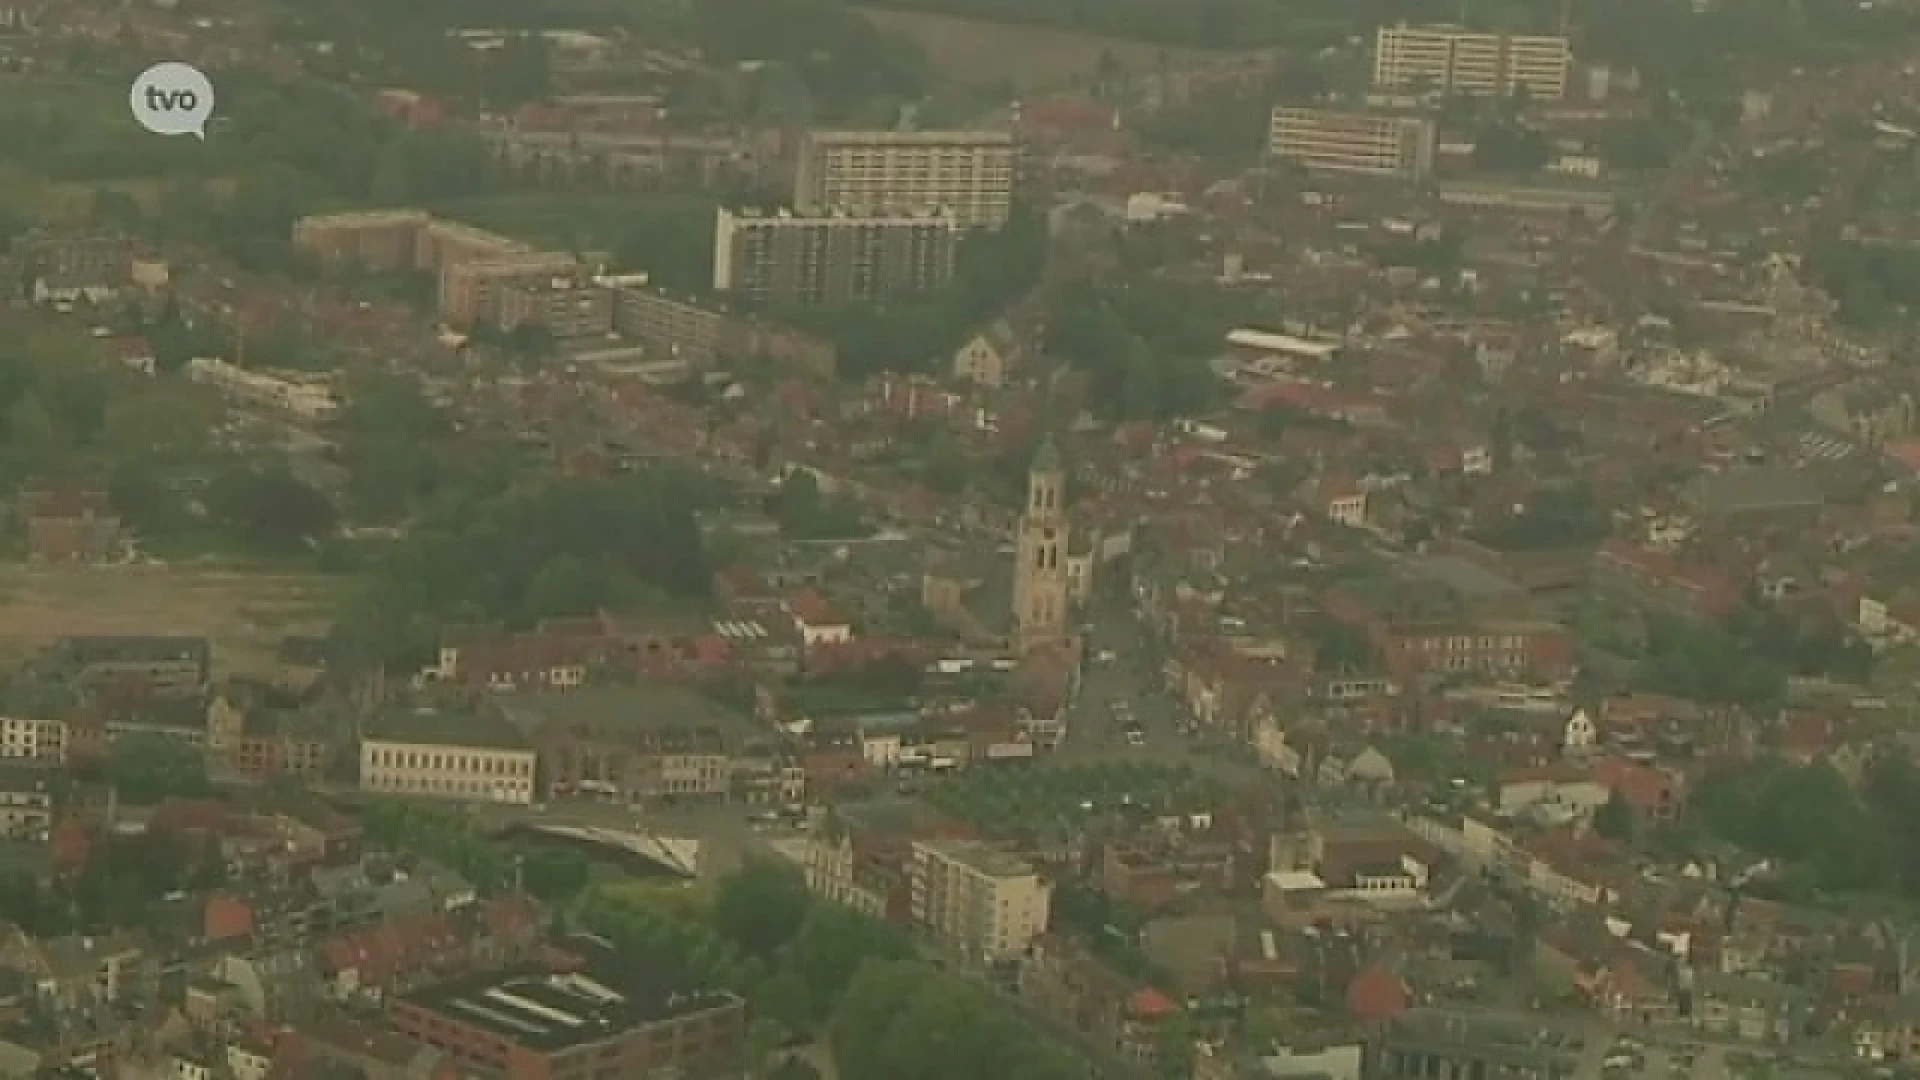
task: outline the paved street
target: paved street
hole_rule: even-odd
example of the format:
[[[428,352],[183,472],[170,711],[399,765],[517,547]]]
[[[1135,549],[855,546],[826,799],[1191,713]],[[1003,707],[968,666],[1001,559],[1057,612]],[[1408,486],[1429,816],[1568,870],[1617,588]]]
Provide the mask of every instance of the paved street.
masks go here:
[[[1129,760],[1184,764],[1235,782],[1261,782],[1266,778],[1243,750],[1208,745],[1179,731],[1180,709],[1164,690],[1158,657],[1131,612],[1118,604],[1097,609],[1087,651],[1093,657],[1070,715],[1065,741],[1046,762],[1058,766],[1100,761]],[[1116,717],[1113,702],[1123,699],[1142,732],[1141,746],[1129,745],[1123,720]]]

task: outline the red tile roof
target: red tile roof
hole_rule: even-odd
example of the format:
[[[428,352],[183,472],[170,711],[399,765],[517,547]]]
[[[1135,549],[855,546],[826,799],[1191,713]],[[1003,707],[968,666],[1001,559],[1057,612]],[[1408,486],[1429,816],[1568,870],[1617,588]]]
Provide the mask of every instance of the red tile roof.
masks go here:
[[[324,943],[319,950],[324,966],[332,973],[355,971],[362,986],[384,985],[409,972],[456,953],[465,938],[452,920],[441,914],[395,920],[337,935]]]
[[[840,616],[824,598],[812,589],[803,589],[790,594],[785,601],[786,611],[802,626],[814,628],[839,627],[847,625],[846,620]]]
[[[1160,1019],[1171,1015],[1178,1011],[1178,1005],[1164,993],[1152,987],[1144,987],[1134,992],[1129,998],[1127,1004],[1128,1015],[1138,1019]]]
[[[1359,1022],[1373,1024],[1393,1019],[1409,1007],[1411,995],[1404,981],[1382,966],[1374,965],[1361,972],[1349,985],[1345,1000],[1349,1015]]]

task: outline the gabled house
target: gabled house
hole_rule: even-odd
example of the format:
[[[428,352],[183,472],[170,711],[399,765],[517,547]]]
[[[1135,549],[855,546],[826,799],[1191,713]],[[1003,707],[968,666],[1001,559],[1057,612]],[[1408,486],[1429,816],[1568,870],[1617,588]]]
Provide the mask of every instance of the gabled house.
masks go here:
[[[1006,384],[1009,377],[1023,362],[1023,350],[1016,334],[1005,320],[998,320],[972,337],[955,352],[952,370],[956,379],[989,388],[998,388]]]

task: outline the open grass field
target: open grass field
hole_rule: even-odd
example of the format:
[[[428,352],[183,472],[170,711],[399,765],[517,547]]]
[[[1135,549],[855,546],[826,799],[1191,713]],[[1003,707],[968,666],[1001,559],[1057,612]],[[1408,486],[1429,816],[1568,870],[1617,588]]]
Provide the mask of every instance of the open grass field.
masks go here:
[[[1211,54],[1053,28],[978,21],[933,14],[862,8],[859,12],[873,24],[918,43],[940,76],[964,85],[983,86],[1005,81],[1022,91],[1060,88],[1086,82],[1096,72],[1101,54],[1106,51],[1130,71],[1155,71],[1163,56],[1174,67]]]
[[[16,662],[60,637],[75,635],[206,634],[213,641],[216,666],[224,673],[270,674],[277,643],[286,634],[321,632],[328,626],[336,597],[351,584],[341,579],[285,572],[182,565],[87,567],[11,565],[0,566],[0,660]]]

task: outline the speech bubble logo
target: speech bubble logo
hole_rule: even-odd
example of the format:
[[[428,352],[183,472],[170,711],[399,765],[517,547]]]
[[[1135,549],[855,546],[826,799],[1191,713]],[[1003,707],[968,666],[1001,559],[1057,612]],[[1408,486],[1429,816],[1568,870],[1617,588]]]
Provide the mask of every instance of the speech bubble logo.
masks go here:
[[[206,76],[194,66],[177,62],[163,62],[148,68],[133,83],[128,97],[135,121],[151,133],[170,136],[190,134],[204,141],[206,126],[212,115],[215,102],[214,90]]]

